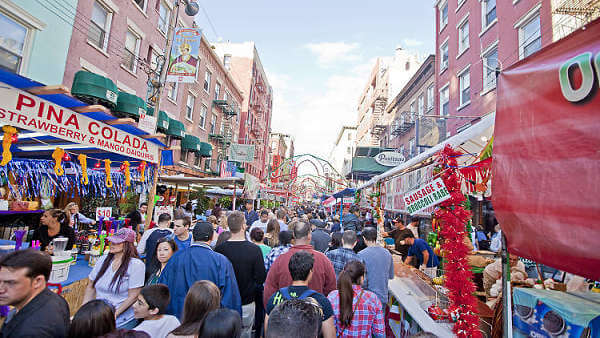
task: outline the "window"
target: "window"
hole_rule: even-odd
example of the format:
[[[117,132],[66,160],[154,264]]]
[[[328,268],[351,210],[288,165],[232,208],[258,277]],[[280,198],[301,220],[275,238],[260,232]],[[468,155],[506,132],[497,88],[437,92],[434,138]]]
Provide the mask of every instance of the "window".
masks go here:
[[[402,145],[399,147],[399,151],[401,155],[402,154],[404,157],[405,147],[406,146]]]
[[[440,70],[442,71],[448,68],[448,40],[446,39],[444,43],[440,46],[440,56],[441,54]]]
[[[170,20],[171,11],[169,7],[163,2],[165,1],[159,1],[159,12],[158,27],[159,31],[160,31],[165,34],[168,32],[169,18]]]
[[[447,116],[449,112],[449,86],[448,84],[441,89],[440,90],[440,116]]]
[[[196,153],[194,161],[194,166],[199,167],[200,167],[202,158],[198,153]]]
[[[231,56],[230,54],[225,54],[223,60],[224,66],[228,71],[230,70]]]
[[[495,21],[497,17],[496,14],[496,0],[483,0],[481,1],[482,9],[482,30],[484,30]]]
[[[122,61],[122,65],[127,69],[133,72],[137,71],[136,70],[137,64],[137,58],[139,51],[140,43],[141,39],[135,34],[131,31],[129,29],[126,33],[125,44],[125,48]]]
[[[460,88],[459,97],[460,106],[462,107],[470,102],[470,72],[469,68],[468,68],[458,75]]]
[[[221,84],[217,82],[215,86],[214,98],[215,100],[219,100],[220,92],[221,88]]]
[[[205,161],[205,171],[211,171],[211,160],[210,158],[206,158]]]
[[[186,118],[190,120],[193,120],[193,110],[195,102],[195,98],[192,94],[188,94],[187,98],[186,109]]]
[[[178,82],[170,82],[167,84],[168,88],[168,94],[167,92],[168,98],[169,98],[174,101],[178,100],[177,99],[178,86]]]
[[[409,147],[410,157],[411,157],[415,156],[416,152],[416,148],[415,139],[414,137],[409,140]]]
[[[205,73],[205,78],[203,87],[206,92],[209,93],[210,91],[210,86],[212,74],[207,70]]]
[[[230,95],[227,91],[226,89],[224,92],[223,99],[224,101],[228,101],[228,99]]]
[[[147,0],[133,0],[136,5],[144,12],[146,11]]]
[[[183,162],[187,162],[187,159],[189,152],[188,150],[183,150],[182,148],[180,155],[180,161]]]
[[[440,23],[439,22],[440,27],[440,31],[447,25],[448,21],[448,5],[447,1],[445,1],[437,8],[439,9],[439,13]]]
[[[411,121],[413,120],[416,112],[416,102],[414,101],[413,100],[410,104],[410,109],[409,107],[410,113],[408,117]]]
[[[11,72],[18,73],[20,72],[23,65],[24,52],[28,34],[28,29],[10,18],[0,13],[0,68]]]
[[[421,116],[423,115],[424,111],[424,97],[422,94],[418,99],[418,115]]]
[[[88,41],[92,43],[95,46],[105,51],[107,50],[108,37],[110,29],[110,23],[112,15],[109,11],[97,2],[94,2],[92,10],[91,19],[91,23],[89,27],[88,34]]]
[[[209,133],[214,134],[216,130],[216,126],[217,116],[216,114],[212,114],[212,116],[210,124],[210,129]]]
[[[496,87],[496,76],[495,72],[498,65],[498,50],[496,45],[490,50],[486,52],[483,56],[483,89],[486,90]]]
[[[434,87],[432,84],[427,90],[427,109],[428,111],[432,109],[434,105]]]
[[[158,70],[159,68],[159,64],[160,60],[159,58],[159,54],[154,48],[150,47],[149,50],[147,61],[149,64],[152,70]]]
[[[464,20],[459,26],[458,31],[459,31],[459,35],[458,48],[459,55],[469,48],[469,22],[468,20]]]
[[[520,60],[532,54],[537,51],[541,48],[541,42],[540,17],[539,12],[536,12],[534,17],[529,20],[519,27],[519,50]]]
[[[202,105],[202,106],[199,119],[199,124],[200,128],[204,129],[205,127],[205,122],[207,114],[208,108],[204,105]]]

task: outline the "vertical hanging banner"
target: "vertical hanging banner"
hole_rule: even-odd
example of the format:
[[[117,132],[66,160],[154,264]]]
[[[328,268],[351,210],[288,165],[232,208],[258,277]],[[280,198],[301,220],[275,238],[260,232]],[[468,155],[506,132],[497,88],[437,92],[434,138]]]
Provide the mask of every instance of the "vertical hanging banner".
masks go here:
[[[202,32],[200,28],[187,28],[179,27],[175,29],[172,45],[170,58],[167,71],[167,82],[175,82],[192,83],[195,81],[199,64],[199,47],[201,42]]]
[[[492,199],[497,219],[506,237],[508,250],[512,253],[556,268],[595,280],[600,280],[600,251],[598,251],[600,203],[594,198],[600,190],[598,175],[600,171],[600,115],[598,111],[600,104],[600,39],[600,20],[596,20],[581,29],[504,70],[499,77],[492,174]]]

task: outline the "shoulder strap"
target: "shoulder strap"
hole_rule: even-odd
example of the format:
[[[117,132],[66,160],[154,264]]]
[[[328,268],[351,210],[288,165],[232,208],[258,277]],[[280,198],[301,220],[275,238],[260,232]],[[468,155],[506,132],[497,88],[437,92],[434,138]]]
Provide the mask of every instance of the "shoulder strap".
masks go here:
[[[292,298],[289,292],[288,287],[283,287],[285,288],[280,289],[280,292],[284,298],[288,300]]]
[[[296,298],[301,299],[305,299],[315,294],[317,292],[311,289],[307,289],[298,297]]]

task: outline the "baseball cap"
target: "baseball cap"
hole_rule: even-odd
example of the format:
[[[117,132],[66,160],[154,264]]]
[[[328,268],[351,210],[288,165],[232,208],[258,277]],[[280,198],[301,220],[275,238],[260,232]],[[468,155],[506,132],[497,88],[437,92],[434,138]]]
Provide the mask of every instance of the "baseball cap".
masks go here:
[[[121,228],[113,235],[108,238],[108,239],[111,243],[120,244],[118,243],[128,242],[132,242],[132,244],[135,240],[135,233],[136,232],[131,229],[127,228]]]
[[[213,228],[212,224],[208,222],[198,222],[195,226],[193,230],[193,235],[194,241],[205,241],[203,242],[209,241],[212,237],[214,231]]]
[[[399,222],[403,224],[404,224],[404,222],[402,218],[402,216],[397,216],[393,221],[394,223],[398,223]]]

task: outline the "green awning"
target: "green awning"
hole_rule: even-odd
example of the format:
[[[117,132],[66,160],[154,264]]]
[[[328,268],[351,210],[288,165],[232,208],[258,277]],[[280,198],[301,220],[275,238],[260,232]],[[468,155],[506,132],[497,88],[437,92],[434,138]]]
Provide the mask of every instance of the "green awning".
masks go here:
[[[141,98],[135,95],[124,92],[120,92],[117,100],[117,104],[114,110],[116,112],[121,113],[127,116],[137,118],[142,114],[146,114],[146,105],[145,101]]]
[[[200,142],[201,146],[200,152],[199,153],[201,157],[212,157],[212,145],[208,143],[204,142]]]
[[[169,122],[170,118],[168,116],[166,112],[161,110],[159,113],[157,121],[157,128],[158,130],[166,132],[168,130],[169,126]],[[147,114],[151,116],[154,116],[154,108],[152,107],[148,107],[147,110]]]
[[[183,139],[185,135],[185,128],[184,124],[180,121],[170,118],[169,121],[169,125],[167,130],[167,134],[172,136],[174,138],[179,139]]]
[[[117,103],[118,95],[118,89],[112,80],[97,74],[82,70],[76,73],[74,77],[71,92],[72,95],[89,104],[101,104],[106,106],[111,109],[114,109]]]
[[[195,152],[199,153],[201,150],[201,143],[198,137],[192,135],[186,134],[181,142],[181,146],[182,150],[186,150]]]
[[[352,175],[356,178],[363,178],[361,179],[369,178],[387,171],[393,168],[393,167],[384,166],[377,163],[373,157],[352,157],[352,163],[351,172],[348,176]]]

